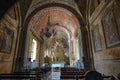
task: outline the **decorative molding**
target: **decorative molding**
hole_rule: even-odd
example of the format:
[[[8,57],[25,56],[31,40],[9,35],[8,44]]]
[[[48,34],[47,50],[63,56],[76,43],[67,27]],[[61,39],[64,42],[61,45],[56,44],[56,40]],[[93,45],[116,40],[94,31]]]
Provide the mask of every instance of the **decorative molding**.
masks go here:
[[[108,4],[108,2],[110,2],[110,4],[113,3],[114,0],[112,1],[108,1],[103,0],[100,4],[94,11],[92,15],[89,19],[91,25],[96,19],[97,19],[107,6]],[[102,6],[102,7],[101,8],[101,6]]]

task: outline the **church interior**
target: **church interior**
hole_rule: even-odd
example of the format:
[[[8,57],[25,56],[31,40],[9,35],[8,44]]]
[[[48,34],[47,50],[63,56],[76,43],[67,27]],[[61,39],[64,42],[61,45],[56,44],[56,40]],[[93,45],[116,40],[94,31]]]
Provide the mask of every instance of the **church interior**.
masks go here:
[[[19,73],[19,78],[27,78],[31,80],[48,80],[37,74],[39,71],[39,75],[48,76],[53,67],[61,67],[61,80],[68,80],[68,78],[72,80],[79,80],[83,79],[88,80],[85,74],[89,71],[94,71],[99,72],[104,78],[106,74],[106,78],[110,76],[115,77],[108,80],[120,80],[120,52],[119,54],[120,48],[120,0],[1,0],[0,3],[0,61],[0,80],[5,80],[6,77],[13,78],[17,78]],[[33,78],[26,73],[30,74],[32,71],[36,72],[34,79],[29,78]],[[73,73],[77,74],[75,73],[76,71],[79,77],[72,77]],[[103,80],[101,79],[91,79],[94,80]],[[63,74],[62,72],[63,69]],[[16,80],[18,79],[13,79]]]

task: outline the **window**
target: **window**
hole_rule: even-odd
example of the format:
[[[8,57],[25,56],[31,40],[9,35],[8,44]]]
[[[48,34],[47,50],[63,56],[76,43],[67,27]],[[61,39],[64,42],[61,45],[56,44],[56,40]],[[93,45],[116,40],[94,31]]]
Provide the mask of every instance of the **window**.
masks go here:
[[[37,45],[37,41],[34,39],[33,38],[32,44],[32,48],[31,59],[32,63],[34,61],[32,60],[36,60],[36,55]]]
[[[77,60],[81,59],[80,58],[79,47],[79,43],[77,38],[76,43],[76,48]]]

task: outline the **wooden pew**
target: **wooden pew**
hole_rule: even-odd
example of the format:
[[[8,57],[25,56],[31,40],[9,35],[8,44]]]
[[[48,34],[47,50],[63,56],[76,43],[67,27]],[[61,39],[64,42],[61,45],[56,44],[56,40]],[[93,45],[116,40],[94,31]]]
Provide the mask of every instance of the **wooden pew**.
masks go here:
[[[77,79],[75,80],[79,79],[83,79],[84,77],[85,72],[75,71],[62,71],[61,74],[61,79]]]
[[[114,76],[105,76],[104,74],[103,79],[106,80],[116,80]]]
[[[37,79],[41,80],[41,74],[37,73],[31,73],[19,72],[21,73],[18,72],[16,73],[6,73],[0,74],[0,80],[3,79],[3,80],[10,79],[15,80],[22,79],[26,79],[39,80]]]
[[[84,79],[84,75],[61,75],[61,79]]]
[[[85,74],[85,72],[71,71],[62,71],[61,74],[61,80],[76,80],[83,79],[83,80],[88,78],[85,77],[89,77]],[[112,76],[101,75],[101,78],[103,78],[103,80],[117,80]],[[98,73],[94,71],[92,72],[95,72],[95,74],[91,73],[89,75],[93,76],[91,77],[93,78],[99,75],[94,75],[96,74],[101,74],[99,73]],[[93,74],[94,76],[91,75]],[[90,78],[89,80],[91,80]],[[86,73],[87,73],[87,72],[86,71]]]
[[[86,72],[74,71],[76,72],[70,71],[63,71],[62,70],[61,75],[69,75],[67,74],[72,75],[84,75],[85,73]]]
[[[75,80],[84,79],[84,76],[85,72],[83,71],[79,71],[79,69],[72,67],[65,67],[61,69],[61,80],[65,80],[63,79],[68,80]]]
[[[90,72],[86,72],[85,76],[85,80],[116,80],[114,76],[111,75],[111,76],[102,75],[102,74],[96,71],[88,71]]]

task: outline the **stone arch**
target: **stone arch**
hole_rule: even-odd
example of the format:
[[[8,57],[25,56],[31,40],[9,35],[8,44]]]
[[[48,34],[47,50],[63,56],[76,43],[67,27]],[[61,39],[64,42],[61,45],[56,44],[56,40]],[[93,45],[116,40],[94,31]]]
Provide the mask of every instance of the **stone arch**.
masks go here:
[[[64,8],[68,10],[75,15],[78,20],[80,24],[80,26],[84,26],[84,24],[85,26],[84,21],[82,17],[76,10],[71,7],[70,6],[58,3],[49,3],[45,4],[37,8],[30,13],[27,17],[24,22],[24,25],[26,28],[24,29],[26,29],[28,28],[25,26],[28,26],[28,24],[32,16],[34,16],[34,14],[35,14],[39,11],[45,8],[52,7],[60,7]]]
[[[41,6],[38,7],[29,14],[25,19],[22,26],[22,33],[21,31],[22,41],[21,42],[23,46],[22,47],[21,49],[22,57],[25,57],[23,56],[26,52],[26,48],[25,50],[26,44],[25,46],[27,37],[28,24],[32,17],[39,11],[46,8],[53,7],[61,7],[66,9],[72,13],[77,19],[79,24],[79,30],[80,28],[82,32],[82,29],[85,29],[83,28],[85,24],[83,19],[81,15],[82,14],[80,14],[73,8],[67,5],[58,3],[48,3],[46,4],[45,4]],[[84,34],[83,33],[83,35],[84,35]],[[84,41],[84,40],[83,39],[83,41]],[[22,66],[22,65],[21,64],[21,66]]]

